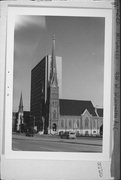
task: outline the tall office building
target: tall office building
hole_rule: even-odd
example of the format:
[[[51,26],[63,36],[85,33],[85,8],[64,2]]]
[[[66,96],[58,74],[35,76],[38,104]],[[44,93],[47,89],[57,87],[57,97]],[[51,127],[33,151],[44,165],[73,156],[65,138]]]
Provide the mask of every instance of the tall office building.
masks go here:
[[[52,55],[48,55],[46,56],[32,69],[31,74],[31,100],[30,104],[31,118],[33,118],[34,124],[34,126],[36,126],[38,131],[46,129],[44,130],[46,131],[48,126],[51,126],[48,118],[50,117],[49,114],[50,113],[48,108],[49,104],[49,98],[48,100],[49,93],[50,93],[52,97],[52,91],[55,91],[49,86],[52,86],[52,82],[58,84],[58,98],[61,98],[62,90],[62,58],[60,57],[55,56],[55,40],[53,37],[52,46]],[[56,79],[57,80],[53,79],[53,75],[56,74]],[[55,70],[56,68],[56,73],[54,72]]]

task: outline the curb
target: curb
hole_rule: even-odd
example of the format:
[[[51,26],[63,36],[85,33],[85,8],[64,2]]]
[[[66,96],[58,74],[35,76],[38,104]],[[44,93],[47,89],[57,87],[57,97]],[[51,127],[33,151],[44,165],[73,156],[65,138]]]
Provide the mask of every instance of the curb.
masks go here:
[[[33,137],[29,138],[31,137],[22,136],[18,135],[18,137],[13,137],[13,139],[17,139],[21,140],[25,139],[33,141],[35,140],[40,141],[41,140],[42,141],[46,141],[44,140],[48,141],[60,143],[65,143],[78,144],[88,145],[97,146],[102,146],[102,144],[98,144],[88,143],[88,144],[83,142],[81,143],[73,141],[71,141],[71,142],[65,139],[65,141],[64,141],[60,139],[57,140],[56,138],[56,140],[52,139],[41,139],[38,137]],[[18,138],[19,137],[21,138]]]

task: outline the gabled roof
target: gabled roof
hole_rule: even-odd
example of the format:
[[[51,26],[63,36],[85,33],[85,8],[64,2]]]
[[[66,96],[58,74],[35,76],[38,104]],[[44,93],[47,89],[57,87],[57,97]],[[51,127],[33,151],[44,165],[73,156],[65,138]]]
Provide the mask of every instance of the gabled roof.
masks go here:
[[[99,117],[103,117],[103,109],[101,108],[97,108],[97,112]]]
[[[61,99],[59,100],[60,104],[60,115],[67,115],[80,116],[85,110],[86,109],[88,110],[91,115],[96,116],[95,109],[91,101],[77,100]]]
[[[82,115],[89,114],[90,115],[89,111],[86,109],[85,109],[83,113],[82,114]]]

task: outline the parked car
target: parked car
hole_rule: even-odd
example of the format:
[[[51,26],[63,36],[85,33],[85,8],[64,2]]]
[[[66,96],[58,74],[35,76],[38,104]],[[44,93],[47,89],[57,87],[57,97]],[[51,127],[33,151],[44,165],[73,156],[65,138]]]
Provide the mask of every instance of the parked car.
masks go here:
[[[76,131],[76,137],[80,137],[81,135],[82,134],[78,131]]]
[[[34,135],[34,129],[30,129],[32,128],[28,129],[27,128],[26,135],[27,136],[33,137]]]
[[[75,139],[76,137],[76,133],[75,132],[71,132],[67,131],[63,133],[59,136],[63,139],[63,138],[70,139]]]
[[[76,137],[76,133],[74,132],[69,132],[69,138],[71,139],[75,139]]]
[[[60,131],[59,134],[60,137],[64,132],[65,131]]]

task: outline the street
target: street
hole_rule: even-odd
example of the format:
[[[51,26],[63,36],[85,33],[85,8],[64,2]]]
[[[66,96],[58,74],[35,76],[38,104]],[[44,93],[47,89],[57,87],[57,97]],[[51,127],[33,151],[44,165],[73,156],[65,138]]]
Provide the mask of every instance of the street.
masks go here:
[[[89,137],[81,137],[74,139],[61,139],[59,138],[61,137],[57,136],[40,135],[32,137],[27,137],[24,135],[18,135],[14,134],[12,140],[12,149],[15,151],[43,151],[60,152],[102,152],[102,139],[94,137],[93,138]]]

